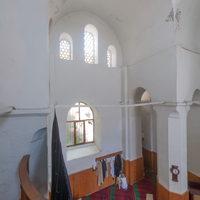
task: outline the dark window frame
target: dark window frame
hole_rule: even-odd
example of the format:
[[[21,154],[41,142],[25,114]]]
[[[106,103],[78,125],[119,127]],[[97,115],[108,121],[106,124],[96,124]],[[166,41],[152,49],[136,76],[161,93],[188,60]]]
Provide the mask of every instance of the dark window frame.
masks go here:
[[[81,145],[87,144],[94,143],[94,130],[95,126],[94,117],[94,113],[90,106],[86,106],[88,105],[82,102],[79,102],[77,106],[75,103],[75,106],[70,108],[71,110],[71,108],[78,107],[79,119],[77,120],[68,120],[66,121],[67,125],[69,123],[73,123],[74,129],[74,144],[68,145],[67,146],[67,147],[71,147]],[[87,142],[86,139],[86,130],[85,126],[86,122],[89,122],[87,121],[92,121],[93,125],[93,141]],[[80,119],[81,107],[86,107],[90,108],[91,112],[92,112],[93,118],[84,119]],[[77,130],[77,124],[79,123],[82,122],[83,124],[83,142],[81,143],[77,143],[77,139],[78,135]],[[80,105],[83,104],[85,105]]]

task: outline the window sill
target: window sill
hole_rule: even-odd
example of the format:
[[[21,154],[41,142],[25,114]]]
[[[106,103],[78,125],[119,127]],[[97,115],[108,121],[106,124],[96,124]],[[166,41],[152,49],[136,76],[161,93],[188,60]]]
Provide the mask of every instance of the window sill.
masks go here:
[[[96,145],[94,144],[96,143],[92,143],[90,144],[86,144],[77,146],[69,147],[67,149],[67,153],[66,151],[67,157],[67,161],[69,161],[85,157],[99,153],[100,151]]]

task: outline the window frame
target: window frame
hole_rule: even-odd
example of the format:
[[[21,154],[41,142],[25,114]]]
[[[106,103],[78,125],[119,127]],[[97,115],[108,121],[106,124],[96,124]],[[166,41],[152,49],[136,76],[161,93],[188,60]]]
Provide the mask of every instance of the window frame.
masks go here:
[[[86,104],[82,102],[78,102],[80,103],[77,103],[72,107],[70,109],[68,113],[69,113],[72,108],[78,107],[79,119],[77,120],[68,120],[67,119],[66,124],[73,123],[74,131],[73,135],[74,139],[74,144],[68,145],[65,146],[70,147],[77,146],[81,145],[94,143],[94,132],[95,128],[94,113],[91,107]],[[86,131],[85,126],[86,122],[89,122],[87,121],[92,121],[93,125],[93,141],[87,142],[86,141]],[[81,114],[81,110],[80,108],[82,107],[86,107],[90,108],[91,112],[92,112],[93,118],[84,119],[80,119]],[[76,124],[82,122],[83,124],[83,142],[81,143],[77,143],[77,128]],[[83,104],[85,105],[80,105]],[[68,134],[67,132],[66,134]],[[76,105],[77,104],[79,105]]]

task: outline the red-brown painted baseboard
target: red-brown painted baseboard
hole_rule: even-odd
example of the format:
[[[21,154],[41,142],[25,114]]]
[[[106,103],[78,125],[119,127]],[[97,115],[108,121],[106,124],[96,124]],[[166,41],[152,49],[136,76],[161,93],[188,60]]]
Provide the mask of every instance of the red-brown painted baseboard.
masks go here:
[[[189,200],[189,193],[187,192],[183,194],[178,194],[168,191],[165,187],[158,183],[157,184],[157,200]]]
[[[124,162],[124,171],[128,181],[131,185],[135,183],[143,178],[144,178],[144,171],[143,158],[138,158],[140,159],[132,160],[134,161],[126,160]]]

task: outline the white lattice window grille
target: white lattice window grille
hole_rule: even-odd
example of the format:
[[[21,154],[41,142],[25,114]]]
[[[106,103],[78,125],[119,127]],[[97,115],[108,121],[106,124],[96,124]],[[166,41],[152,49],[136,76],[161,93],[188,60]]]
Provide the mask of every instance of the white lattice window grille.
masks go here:
[[[95,26],[94,26],[90,24],[85,27],[84,36],[84,57],[85,63],[92,64],[97,64],[98,62],[98,32]]]
[[[107,52],[107,65],[108,67],[112,67],[112,54],[111,50],[108,49]]]
[[[117,63],[116,64],[117,57],[116,52],[116,48],[112,45],[110,45],[107,50],[107,66],[110,67],[116,67]]]
[[[85,60],[86,63],[91,64],[95,64],[95,45],[94,36],[93,34],[89,32],[85,32],[84,39],[85,43],[84,44]]]
[[[71,45],[70,41],[65,40],[61,40],[60,43],[60,59],[67,60],[71,60]]]
[[[73,60],[73,44],[72,37],[67,33],[62,33],[60,36],[59,51],[59,55],[60,59],[65,60]]]

